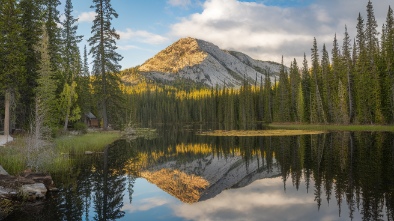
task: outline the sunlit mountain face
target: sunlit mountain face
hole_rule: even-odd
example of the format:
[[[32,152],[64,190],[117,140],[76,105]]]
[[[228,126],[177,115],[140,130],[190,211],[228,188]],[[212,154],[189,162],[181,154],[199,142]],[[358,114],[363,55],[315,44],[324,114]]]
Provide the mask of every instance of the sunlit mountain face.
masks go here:
[[[222,87],[240,87],[246,81],[252,84],[260,83],[261,79],[268,75],[273,83],[275,76],[279,76],[281,65],[274,62],[256,60],[247,55],[240,52],[222,50],[217,46],[209,42],[193,38],[182,38],[146,61],[146,62],[137,68],[139,73],[128,73],[129,71],[125,70],[124,82],[133,83],[144,80],[152,81],[157,83],[172,84],[175,82],[187,82],[202,86],[213,87],[217,86]],[[132,76],[137,74],[138,77]]]

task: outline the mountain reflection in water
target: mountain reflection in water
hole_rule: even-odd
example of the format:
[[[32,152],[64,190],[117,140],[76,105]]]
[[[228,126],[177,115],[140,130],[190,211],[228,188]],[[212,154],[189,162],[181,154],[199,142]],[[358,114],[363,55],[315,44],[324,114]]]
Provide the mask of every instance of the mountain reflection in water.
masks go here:
[[[285,137],[199,137],[187,132],[167,131],[154,140],[117,141],[100,156],[82,156],[73,158],[74,167],[71,174],[53,174],[56,183],[61,184],[60,192],[52,196],[42,213],[34,214],[14,213],[9,220],[202,220],[394,220],[394,136],[390,133],[361,133],[339,132],[326,134]]]

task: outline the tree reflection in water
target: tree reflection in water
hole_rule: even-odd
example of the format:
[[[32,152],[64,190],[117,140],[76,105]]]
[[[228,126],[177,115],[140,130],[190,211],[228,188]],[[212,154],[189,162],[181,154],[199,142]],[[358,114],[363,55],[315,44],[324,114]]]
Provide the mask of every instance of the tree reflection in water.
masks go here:
[[[260,137],[248,138],[242,137],[228,138],[218,137],[214,138],[204,137],[194,140],[190,137],[176,136],[166,140],[142,141],[137,145],[138,153],[142,160],[143,170],[155,170],[165,167],[165,162],[176,161],[178,168],[169,169],[187,168],[180,165],[189,163],[196,159],[211,156],[229,159],[235,156],[242,156],[247,171],[253,162],[273,172],[279,168],[285,192],[287,181],[291,180],[291,184],[298,190],[303,179],[308,191],[313,191],[318,210],[324,199],[329,204],[336,203],[338,207],[338,216],[342,216],[342,204],[346,203],[348,207],[348,217],[353,220],[355,212],[359,212],[364,220],[379,220],[384,219],[393,220],[394,214],[394,137],[392,133],[369,132],[358,133],[350,132],[338,132],[325,134],[288,137]],[[186,173],[192,173],[186,169]]]
[[[338,208],[336,216],[348,216],[352,220],[360,214],[363,220],[394,220],[394,136],[390,133],[365,132],[361,133],[345,132],[287,137],[208,137],[196,136],[192,133],[173,131],[167,131],[159,139],[151,140],[140,139],[130,142],[121,140],[106,148],[103,154],[91,156],[82,156],[71,158],[74,168],[66,174],[54,174],[53,177],[61,191],[51,197],[42,213],[34,214],[15,213],[8,219],[13,220],[116,220],[124,217],[125,213],[122,209],[124,201],[124,194],[128,193],[129,197],[128,202],[132,202],[133,190],[136,179],[146,172],[152,173],[165,168],[166,174],[176,171],[190,177],[197,176],[209,182],[207,189],[213,187],[212,179],[206,174],[206,169],[222,159],[230,163],[232,159],[240,159],[228,167],[227,174],[236,171],[247,171],[233,184],[216,183],[215,188],[222,188],[219,193],[226,188],[240,188],[262,178],[262,173],[282,177],[284,192],[289,184],[297,189],[304,188],[313,195],[318,210],[322,210],[321,205],[325,201],[329,204],[336,204]],[[167,179],[176,179],[181,176],[170,175]],[[197,197],[194,202],[210,199]],[[342,204],[347,204],[348,211],[340,211],[345,208]],[[226,177],[224,173],[216,176]],[[184,187],[184,183],[175,186]],[[174,197],[183,198],[174,193]],[[176,193],[183,194],[181,190]]]

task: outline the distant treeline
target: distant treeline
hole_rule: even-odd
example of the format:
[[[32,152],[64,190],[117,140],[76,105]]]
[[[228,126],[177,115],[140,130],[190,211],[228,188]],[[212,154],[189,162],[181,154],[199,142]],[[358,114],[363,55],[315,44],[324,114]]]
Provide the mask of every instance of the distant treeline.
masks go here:
[[[345,26],[344,36],[341,47],[335,34],[330,60],[329,52],[323,44],[321,60],[316,38],[311,49],[311,62],[309,66],[305,54],[301,67],[294,58],[288,71],[283,64],[278,79],[273,82],[269,81],[270,73],[265,71],[257,81],[261,84],[250,85],[245,79],[245,84],[239,89],[228,88],[192,89],[179,89],[179,87],[162,87],[145,85],[128,89],[131,110],[126,119],[145,125],[149,125],[157,123],[214,123],[219,129],[246,129],[254,126],[256,122],[294,122],[317,123],[360,124],[389,124],[394,122],[394,25],[393,10],[389,7],[386,21],[379,36],[372,3],[368,2],[366,23],[359,13],[356,37],[352,40]]]

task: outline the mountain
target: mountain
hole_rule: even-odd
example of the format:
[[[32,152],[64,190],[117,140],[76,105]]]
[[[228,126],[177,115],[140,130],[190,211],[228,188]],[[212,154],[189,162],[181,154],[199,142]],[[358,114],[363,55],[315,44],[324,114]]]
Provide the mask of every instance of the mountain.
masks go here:
[[[270,168],[266,165],[262,164],[262,159],[255,158],[245,161],[240,155],[226,156],[227,157],[210,154],[200,158],[188,162],[184,162],[176,159],[163,162],[144,168],[140,171],[140,175],[163,190],[179,199],[183,202],[188,203],[195,203],[201,201],[207,200],[216,196],[226,189],[239,188],[247,186],[257,180],[280,176],[280,167],[274,167]]]
[[[223,86],[224,84],[228,87],[238,87],[242,85],[245,79],[250,83],[255,83],[259,84],[261,80],[265,78],[265,73],[268,72],[272,81],[279,73],[281,65],[277,63],[273,62],[256,60],[247,55],[240,52],[222,50],[217,46],[209,42],[192,38],[182,38],[157,54],[139,67],[140,76],[155,82],[168,83],[181,80],[192,82],[208,86]]]

